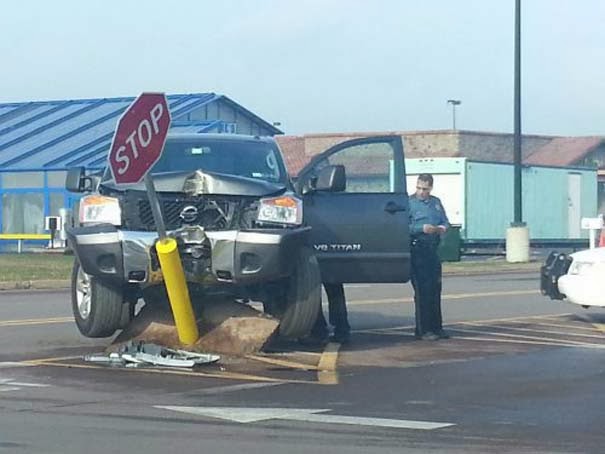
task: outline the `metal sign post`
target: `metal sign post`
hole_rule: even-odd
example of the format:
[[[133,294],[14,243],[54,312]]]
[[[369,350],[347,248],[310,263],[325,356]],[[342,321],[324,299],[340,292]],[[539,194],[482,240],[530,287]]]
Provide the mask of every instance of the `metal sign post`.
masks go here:
[[[144,176],[144,181],[147,192],[154,221],[158,234],[160,241],[165,240],[166,238],[166,229],[164,221],[161,210],[161,206],[156,192],[155,187],[151,173],[149,173]]]
[[[171,122],[170,113],[165,93],[143,93],[131,105],[119,119],[108,158],[113,177],[117,184],[139,183],[143,178],[159,238],[156,249],[180,341],[185,344],[192,344],[200,338],[176,241],[173,237],[168,239],[159,200],[150,171],[154,164],[160,159]]]

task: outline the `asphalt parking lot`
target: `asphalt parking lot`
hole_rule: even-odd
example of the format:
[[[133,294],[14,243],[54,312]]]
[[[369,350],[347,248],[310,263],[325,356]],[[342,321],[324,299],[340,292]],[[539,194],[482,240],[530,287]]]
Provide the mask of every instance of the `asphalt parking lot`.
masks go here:
[[[187,370],[148,368],[115,368],[83,361],[84,354],[103,352],[111,340],[81,338],[72,323],[66,291],[0,293],[0,341],[5,347],[0,353],[0,431],[7,446],[20,446],[28,452],[65,452],[59,432],[70,430],[69,450],[87,450],[91,440],[111,440],[109,448],[122,452],[139,448],[135,440],[148,440],[148,452],[162,452],[170,438],[172,449],[193,447],[226,452],[244,448],[247,452],[306,452],[320,449],[338,452],[482,452],[490,449],[499,452],[598,452],[604,441],[600,422],[605,344],[605,313],[586,311],[564,303],[545,300],[536,289],[536,275],[448,276],[444,289],[444,317],[452,339],[441,341],[416,341],[413,336],[413,307],[408,286],[347,286],[353,342],[310,347],[291,342],[273,342],[265,351],[243,357],[222,357],[219,363]],[[46,434],[42,444],[34,431]]]

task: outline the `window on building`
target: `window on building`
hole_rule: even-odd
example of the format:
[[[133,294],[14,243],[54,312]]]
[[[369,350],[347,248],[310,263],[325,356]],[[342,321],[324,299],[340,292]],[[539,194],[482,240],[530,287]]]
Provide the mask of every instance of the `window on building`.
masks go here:
[[[66,171],[48,171],[47,174],[47,186],[52,187],[65,188],[65,181],[67,173]]]
[[[44,188],[44,177],[43,172],[4,172],[1,174],[2,178],[2,188],[5,189],[30,188]]]
[[[54,216],[58,216],[60,208],[66,208],[65,197],[63,192],[50,192],[49,197],[50,202],[49,211],[49,215]]]
[[[35,193],[4,193],[2,196],[2,233],[44,233],[44,197],[42,192]]]
[[[605,216],[605,181],[599,181],[597,186],[598,190],[597,198],[598,208],[598,213],[600,214],[604,214]]]

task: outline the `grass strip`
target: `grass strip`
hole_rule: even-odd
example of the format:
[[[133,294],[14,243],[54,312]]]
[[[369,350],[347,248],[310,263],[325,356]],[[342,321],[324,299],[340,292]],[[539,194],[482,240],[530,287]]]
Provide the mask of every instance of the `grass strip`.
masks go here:
[[[44,280],[61,280],[70,278],[74,257],[70,255],[66,255],[55,253],[25,253],[19,254],[7,253],[5,254],[0,254],[0,281],[9,282]]]

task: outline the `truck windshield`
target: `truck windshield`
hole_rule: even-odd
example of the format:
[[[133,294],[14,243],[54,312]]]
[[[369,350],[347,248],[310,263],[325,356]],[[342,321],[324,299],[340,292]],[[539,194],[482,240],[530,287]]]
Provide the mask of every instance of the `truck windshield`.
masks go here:
[[[234,175],[263,180],[276,183],[287,181],[286,172],[279,152],[275,144],[259,141],[207,140],[194,142],[178,141],[167,141],[162,156],[152,169],[152,173],[158,173],[178,171],[198,170]]]

